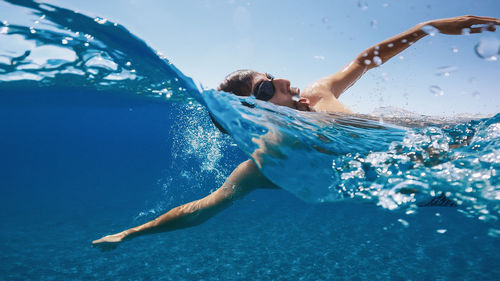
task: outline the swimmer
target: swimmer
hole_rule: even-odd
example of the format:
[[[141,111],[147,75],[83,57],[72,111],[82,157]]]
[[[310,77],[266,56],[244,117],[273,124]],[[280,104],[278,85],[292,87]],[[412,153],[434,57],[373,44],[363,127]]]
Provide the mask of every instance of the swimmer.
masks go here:
[[[342,93],[351,86],[369,70],[381,65],[427,35],[425,31],[429,27],[433,27],[442,34],[461,35],[465,29],[469,29],[471,33],[479,33],[483,31],[496,31],[495,25],[500,25],[500,20],[495,18],[470,16],[463,16],[451,18],[433,20],[421,23],[410,29],[375,45],[363,51],[352,61],[335,73],[312,82],[301,92],[298,88],[292,87],[289,80],[281,78],[275,78],[269,74],[246,70],[240,70],[229,74],[217,89],[241,96],[248,96],[253,95],[257,99],[303,111],[325,112],[350,114],[354,113],[338,100]],[[230,206],[232,202],[259,188],[275,189],[279,188],[263,175],[252,160],[247,160],[239,165],[231,174],[220,188],[206,197],[174,208],[153,220],[146,223],[123,231],[118,233],[106,236],[92,242],[93,245],[104,250],[113,249],[122,242],[140,236],[170,231],[199,225],[221,211]],[[439,201],[445,200],[438,196]]]

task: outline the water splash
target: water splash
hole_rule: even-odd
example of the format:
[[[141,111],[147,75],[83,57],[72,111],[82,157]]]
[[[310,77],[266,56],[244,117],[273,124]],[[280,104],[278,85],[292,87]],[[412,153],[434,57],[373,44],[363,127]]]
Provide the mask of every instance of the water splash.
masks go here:
[[[490,119],[466,121],[462,119],[435,119],[413,114],[402,114],[384,115],[384,124],[369,116],[358,117],[350,116],[303,113],[261,102],[251,98],[227,96],[228,104],[214,98],[213,93],[207,92],[203,94],[211,112],[232,135],[240,148],[253,158],[263,173],[275,183],[306,201],[318,202],[346,200],[372,201],[384,208],[391,209],[405,208],[413,211],[419,205],[425,205],[432,196],[444,195],[460,206],[462,213],[484,220],[496,219],[500,213],[500,206],[496,203],[500,198],[499,180],[496,171],[500,162],[500,114]],[[295,171],[291,175],[284,171]]]

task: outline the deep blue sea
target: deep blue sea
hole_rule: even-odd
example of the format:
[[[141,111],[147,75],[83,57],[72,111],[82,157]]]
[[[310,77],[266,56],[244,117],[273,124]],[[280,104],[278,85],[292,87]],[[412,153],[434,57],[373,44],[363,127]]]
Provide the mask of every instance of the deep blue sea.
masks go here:
[[[119,24],[54,6],[31,1],[8,1],[24,15],[12,21],[0,21],[0,280],[497,280],[500,275],[500,115],[479,119],[462,117],[442,118],[388,111],[382,116],[347,116],[297,112],[253,99],[233,96],[204,88]],[[220,186],[235,167],[250,156],[264,174],[284,190],[257,190],[202,225],[187,229],[137,238],[107,253],[91,247],[92,240],[144,223],[176,206],[205,196]],[[442,194],[457,206],[421,206]],[[222,134],[213,126],[209,113],[230,135]]]

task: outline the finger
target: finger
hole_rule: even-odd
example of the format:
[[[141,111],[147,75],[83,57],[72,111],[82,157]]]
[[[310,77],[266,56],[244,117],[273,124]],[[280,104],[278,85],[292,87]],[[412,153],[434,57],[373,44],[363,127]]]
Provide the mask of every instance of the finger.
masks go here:
[[[474,27],[476,28],[472,28],[468,29],[470,30],[470,33],[481,33],[484,29],[481,27]]]
[[[500,25],[500,19],[487,17],[473,17],[475,18],[471,18],[470,21],[471,24],[491,24]]]
[[[481,17],[481,19],[486,21],[498,24],[500,24],[500,19],[492,17]]]
[[[472,27],[468,30],[470,30],[470,33],[479,33],[485,31],[492,31],[490,32],[496,31],[496,27],[494,25],[490,24],[486,25],[483,25]]]

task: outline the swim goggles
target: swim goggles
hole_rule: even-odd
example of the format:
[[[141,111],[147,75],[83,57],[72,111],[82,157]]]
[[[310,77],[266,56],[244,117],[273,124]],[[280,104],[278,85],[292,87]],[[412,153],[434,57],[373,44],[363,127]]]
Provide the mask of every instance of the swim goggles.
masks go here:
[[[271,99],[274,95],[275,93],[275,89],[273,83],[274,78],[275,77],[270,74],[266,73],[266,77],[271,80],[261,81],[255,88],[252,94],[255,98],[263,101],[267,101]]]

